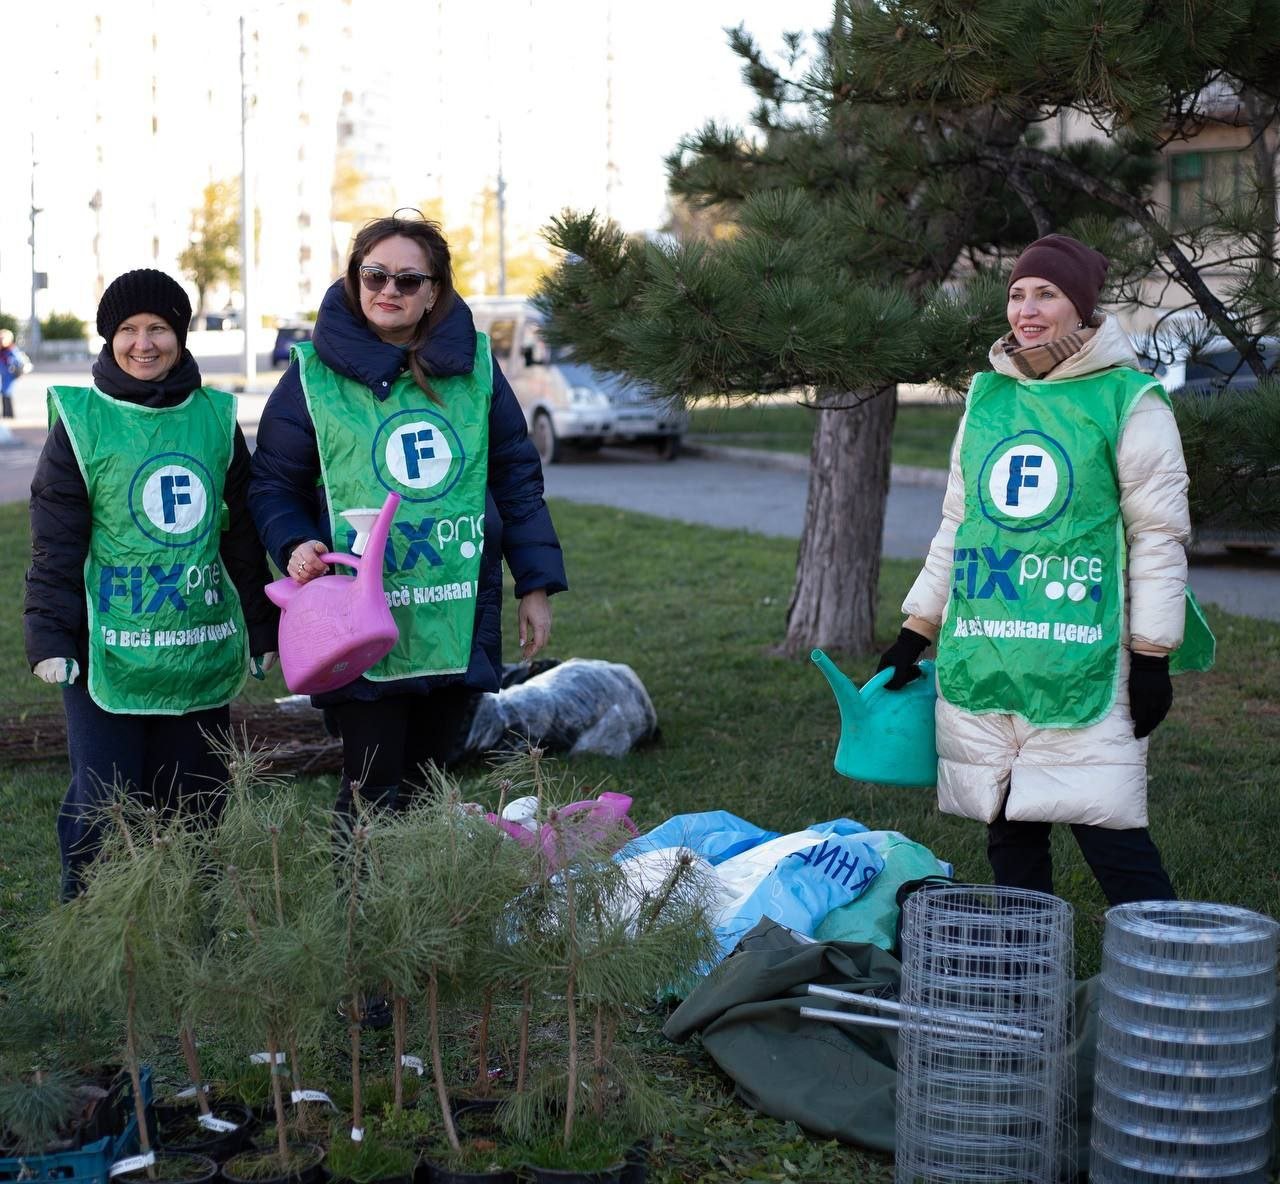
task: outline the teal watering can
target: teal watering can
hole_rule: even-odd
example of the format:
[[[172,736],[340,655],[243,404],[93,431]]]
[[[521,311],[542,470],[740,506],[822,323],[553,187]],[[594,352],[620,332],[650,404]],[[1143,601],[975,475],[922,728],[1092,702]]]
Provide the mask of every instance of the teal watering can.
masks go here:
[[[926,675],[893,692],[884,688],[895,672],[892,667],[879,672],[859,690],[821,649],[813,649],[811,657],[827,679],[837,699],[841,717],[841,733],[834,764],[836,771],[848,778],[891,785],[928,788],[937,785],[937,763],[934,715],[936,694],[933,662],[925,660],[918,663]]]

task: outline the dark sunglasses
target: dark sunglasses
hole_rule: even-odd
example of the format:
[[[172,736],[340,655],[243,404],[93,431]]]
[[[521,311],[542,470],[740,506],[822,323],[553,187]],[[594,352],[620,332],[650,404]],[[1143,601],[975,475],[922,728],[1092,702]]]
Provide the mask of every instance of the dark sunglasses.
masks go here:
[[[384,289],[388,280],[392,280],[398,295],[411,296],[419,291],[424,281],[436,282],[438,277],[418,272],[408,271],[393,274],[374,266],[362,266],[359,270],[362,285],[367,291],[375,293],[380,292]]]

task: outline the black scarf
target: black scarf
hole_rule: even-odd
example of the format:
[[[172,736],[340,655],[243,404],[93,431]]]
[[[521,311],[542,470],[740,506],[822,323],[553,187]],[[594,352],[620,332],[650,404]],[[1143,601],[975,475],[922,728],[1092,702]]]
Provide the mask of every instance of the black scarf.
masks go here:
[[[119,366],[112,353],[110,343],[105,343],[92,369],[95,386],[104,393],[125,401],[152,407],[162,407],[178,403],[202,384],[199,368],[191,353],[184,349],[174,368],[159,381],[146,381],[131,376]]]

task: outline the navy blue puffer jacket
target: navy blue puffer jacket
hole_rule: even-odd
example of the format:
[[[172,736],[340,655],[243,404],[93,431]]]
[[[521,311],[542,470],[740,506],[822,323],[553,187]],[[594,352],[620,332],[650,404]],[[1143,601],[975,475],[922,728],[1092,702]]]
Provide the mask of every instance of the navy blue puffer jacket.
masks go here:
[[[314,700],[320,707],[353,699],[374,700],[387,695],[414,693],[460,679],[477,690],[495,691],[500,688],[502,558],[512,572],[517,598],[540,588],[551,594],[567,589],[561,548],[543,497],[542,468],[514,394],[495,360],[489,422],[489,458],[483,555],[470,664],[464,675],[434,676],[379,683],[363,679]],[[283,571],[293,550],[300,542],[316,538],[331,546],[325,490],[319,483],[320,469],[316,436],[296,362],[291,364],[269,398],[259,425],[249,493],[250,510],[268,552]],[[406,350],[380,340],[352,314],[339,280],[330,287],[321,305],[313,338],[316,354],[330,369],[367,387],[370,398],[382,400],[406,367]],[[456,296],[452,307],[419,355],[428,373],[442,378],[469,373],[475,360],[476,332],[469,307]]]

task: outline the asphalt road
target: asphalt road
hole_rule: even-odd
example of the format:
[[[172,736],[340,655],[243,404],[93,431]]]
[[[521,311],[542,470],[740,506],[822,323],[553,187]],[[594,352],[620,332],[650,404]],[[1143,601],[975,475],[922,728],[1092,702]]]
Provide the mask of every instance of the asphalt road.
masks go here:
[[[630,510],[700,525],[743,530],[775,537],[798,538],[802,528],[808,476],[804,457],[716,450],[663,462],[649,449],[607,449],[594,454],[574,454],[544,471],[548,496]],[[1241,614],[1280,622],[1280,552],[1246,558],[1208,549],[1192,556],[1191,584],[1200,600]],[[50,367],[19,380],[13,443],[0,448],[0,502],[26,501],[32,471],[44,436],[44,387],[51,382],[77,384],[90,381],[85,366]],[[887,507],[883,545],[886,556],[908,559],[924,557],[939,519],[942,494],[942,473],[895,468]],[[240,399],[240,419],[251,440],[258,416],[278,372],[263,367],[258,385]],[[218,372],[236,364],[232,358],[202,360],[206,382],[232,384]]]
[[[599,453],[575,457],[544,470],[547,495],[641,512],[691,523],[745,530],[778,537],[798,538],[802,529],[808,478],[803,458],[771,457],[766,454],[685,456],[673,462],[662,462],[643,450],[603,449]],[[1280,552],[1247,558],[1209,549],[1192,555],[1191,584],[1199,600],[1244,615],[1280,622]],[[896,558],[923,558],[940,518],[943,489],[940,471],[929,485],[930,473],[895,468],[887,505],[883,541],[884,555]]]

